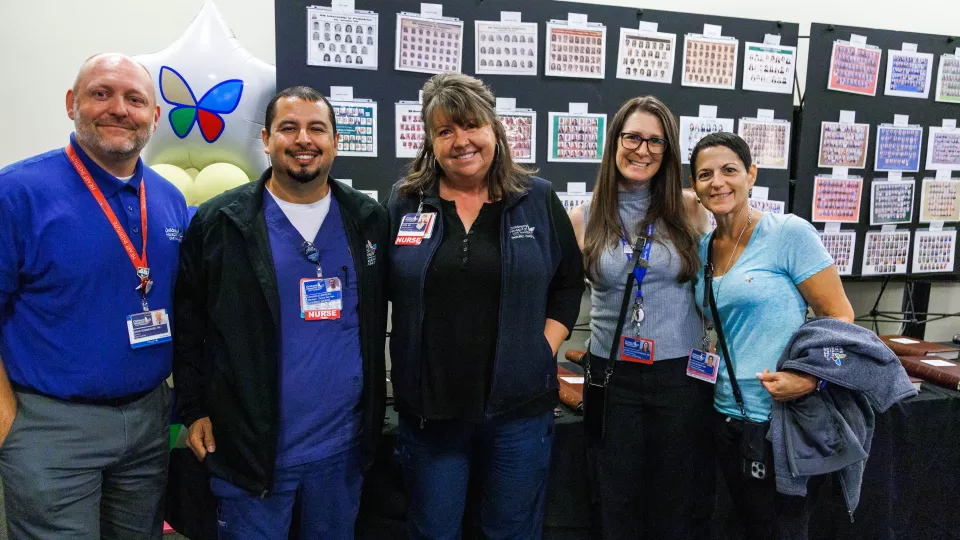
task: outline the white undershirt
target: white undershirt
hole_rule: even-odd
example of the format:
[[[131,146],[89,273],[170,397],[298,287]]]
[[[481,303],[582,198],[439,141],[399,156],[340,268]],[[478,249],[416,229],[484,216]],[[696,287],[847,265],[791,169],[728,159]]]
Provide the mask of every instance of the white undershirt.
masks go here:
[[[124,183],[127,183],[132,179],[133,175],[129,175],[131,176],[123,177],[116,177],[118,180]]]
[[[306,241],[313,242],[323,222],[329,211],[331,202],[330,189],[323,199],[313,203],[299,204],[281,200],[268,190],[266,190],[276,202],[291,223]]]

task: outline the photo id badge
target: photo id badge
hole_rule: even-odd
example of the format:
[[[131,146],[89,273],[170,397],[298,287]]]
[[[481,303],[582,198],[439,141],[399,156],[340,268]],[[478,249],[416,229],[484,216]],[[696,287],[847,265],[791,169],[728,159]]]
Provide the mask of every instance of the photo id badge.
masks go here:
[[[330,278],[303,278],[300,283],[300,297],[301,317],[307,321],[339,319],[342,308],[342,292],[341,281],[337,276]]]
[[[632,337],[622,336],[621,341],[621,360],[635,363],[652,364],[654,361],[654,341],[637,337]]]
[[[688,358],[687,375],[691,377],[715,384],[717,379],[720,362],[720,358],[718,355],[696,349],[692,349]]]
[[[397,235],[396,241],[396,245],[420,245],[423,240],[431,237],[435,222],[436,213],[411,213],[403,216]]]
[[[131,347],[135,349],[154,345],[171,341],[172,337],[167,309],[156,310],[136,313],[127,316],[126,323]]]

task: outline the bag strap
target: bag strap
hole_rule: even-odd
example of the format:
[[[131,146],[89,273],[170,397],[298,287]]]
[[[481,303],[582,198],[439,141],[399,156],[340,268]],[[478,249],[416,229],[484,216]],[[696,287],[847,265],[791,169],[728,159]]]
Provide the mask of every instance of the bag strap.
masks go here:
[[[624,324],[624,319],[630,304],[631,293],[635,278],[634,269],[645,265],[649,266],[649,263],[640,256],[645,243],[652,240],[643,235],[639,235],[634,247],[634,265],[628,275],[614,336],[604,372],[604,380],[602,386],[606,387],[613,373],[613,367],[615,363]],[[590,355],[588,350],[587,357],[588,360],[585,368],[586,377],[585,382],[589,385],[591,376]]]
[[[744,419],[747,419],[743,397],[733,369],[733,358],[728,349],[714,295],[713,286],[713,265],[712,260],[715,232],[709,240],[707,261],[704,267],[704,308],[709,303],[712,316],[727,372],[736,402]]]

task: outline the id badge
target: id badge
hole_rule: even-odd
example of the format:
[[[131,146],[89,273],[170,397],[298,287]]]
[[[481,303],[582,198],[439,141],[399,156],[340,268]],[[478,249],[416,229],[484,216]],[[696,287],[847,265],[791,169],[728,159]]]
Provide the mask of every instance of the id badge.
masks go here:
[[[621,360],[635,363],[650,364],[654,363],[654,341],[637,337],[633,337],[621,336]]]
[[[698,349],[691,349],[686,372],[688,376],[708,382],[712,384],[716,383],[718,375],[718,370],[720,363],[720,357],[712,353],[702,351]]]
[[[423,240],[431,237],[435,222],[436,213],[410,213],[403,216],[397,235],[396,241],[396,245],[420,245]]]
[[[129,314],[126,319],[129,341],[132,348],[137,349],[171,341],[172,337],[170,326],[169,316],[166,309]]]
[[[303,278],[300,283],[300,297],[301,317],[307,321],[339,319],[343,305],[341,281],[337,276],[331,278]]]

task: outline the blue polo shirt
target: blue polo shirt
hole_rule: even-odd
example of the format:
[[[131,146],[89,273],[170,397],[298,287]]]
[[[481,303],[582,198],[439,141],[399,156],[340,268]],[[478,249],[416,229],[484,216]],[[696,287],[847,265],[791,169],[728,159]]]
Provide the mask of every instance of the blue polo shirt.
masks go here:
[[[302,250],[304,239],[269,193],[265,191],[263,196],[264,210],[274,264],[280,301],[279,428],[277,452],[277,467],[288,467],[328,457],[349,449],[360,442],[363,375],[359,336],[359,294],[357,277],[338,203],[333,193],[329,211],[313,241],[318,250],[324,277],[339,277],[342,285],[343,305],[340,319],[307,321],[300,317],[300,280],[306,278],[316,278],[317,265],[307,260]]]
[[[171,373],[173,343],[134,349],[130,346],[125,317],[142,312],[136,271],[110,223],[68,159],[63,148],[21,161],[0,170],[0,355],[11,382],[57,398],[109,399],[151,390]],[[71,134],[71,143],[139,252],[143,242],[138,188],[142,176],[147,193],[148,233],[147,257],[154,285],[148,297],[151,310],[165,308],[172,314],[173,288],[178,269],[179,249],[187,214],[184,198],[178,189],[139,161],[132,179],[127,184],[108,173],[86,155]]]

